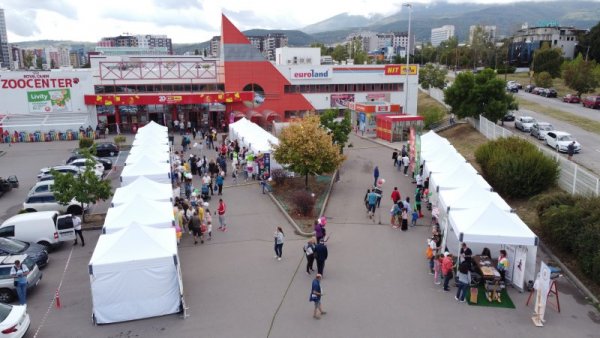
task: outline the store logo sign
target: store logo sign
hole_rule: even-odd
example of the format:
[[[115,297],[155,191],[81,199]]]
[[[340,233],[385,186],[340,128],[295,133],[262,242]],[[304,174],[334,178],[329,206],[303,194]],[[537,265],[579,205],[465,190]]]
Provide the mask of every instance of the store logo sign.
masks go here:
[[[302,80],[323,79],[327,79],[331,78],[331,69],[328,67],[317,67],[313,68],[291,68],[291,78],[297,80]]]

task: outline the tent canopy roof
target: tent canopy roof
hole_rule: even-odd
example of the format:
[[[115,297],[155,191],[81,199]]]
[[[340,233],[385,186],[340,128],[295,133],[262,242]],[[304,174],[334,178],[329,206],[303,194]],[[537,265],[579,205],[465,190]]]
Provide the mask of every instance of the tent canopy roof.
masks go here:
[[[105,226],[107,225],[113,227],[125,227],[130,224],[134,223],[147,224],[154,224],[163,222],[168,223],[173,223],[174,219],[173,208],[171,202],[162,202],[150,200],[141,195],[138,195],[139,198],[133,198],[124,204],[115,207],[109,208],[105,218]]]

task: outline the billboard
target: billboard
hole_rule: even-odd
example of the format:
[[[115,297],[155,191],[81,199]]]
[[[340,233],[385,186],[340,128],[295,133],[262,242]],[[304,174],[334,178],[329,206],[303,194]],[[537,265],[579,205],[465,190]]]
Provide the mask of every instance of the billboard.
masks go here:
[[[290,75],[291,79],[296,80],[305,80],[324,79],[328,79],[332,78],[332,74],[331,67],[291,67],[290,70]]]
[[[386,65],[384,69],[384,74],[387,75],[406,75],[407,73],[406,71],[407,67],[406,65]],[[409,71],[408,75],[417,75],[417,65],[413,64],[412,64],[408,66]]]
[[[72,108],[70,90],[68,89],[58,89],[56,90],[30,91],[27,92],[27,99],[30,113],[42,113],[65,112],[71,112]]]
[[[331,94],[330,99],[330,107],[333,108],[347,108],[349,103],[354,101],[355,97],[354,94]]]

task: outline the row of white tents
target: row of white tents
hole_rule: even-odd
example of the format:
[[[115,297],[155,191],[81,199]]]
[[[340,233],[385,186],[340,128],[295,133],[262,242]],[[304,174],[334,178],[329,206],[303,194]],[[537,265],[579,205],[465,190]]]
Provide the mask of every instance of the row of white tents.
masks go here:
[[[252,122],[245,118],[241,118],[236,122],[229,124],[229,140],[233,141],[237,140],[240,147],[245,147],[255,154],[262,153],[272,153],[274,145],[279,145],[279,139],[255,123]],[[281,167],[271,155],[270,162],[270,169],[280,169]]]
[[[102,234],[99,239],[88,267],[90,278],[94,321],[98,324],[119,322],[177,313],[184,308],[183,291],[179,256],[178,252],[172,200],[173,194],[170,177],[170,148],[168,144],[167,128],[152,122],[138,130],[121,176],[121,187],[116,189],[111,205],[106,216]]]
[[[511,263],[507,276],[518,289],[523,289],[524,281],[535,280],[536,261],[538,238],[510,207],[491,187],[485,180],[447,140],[431,131],[421,136],[421,156],[424,162],[423,169],[425,177],[430,177],[429,189],[432,193],[431,202],[439,212],[439,221],[444,234],[443,244],[452,252],[458,254],[461,241],[467,243],[475,254],[485,247],[490,249],[493,256],[497,255],[500,249],[506,249]]]

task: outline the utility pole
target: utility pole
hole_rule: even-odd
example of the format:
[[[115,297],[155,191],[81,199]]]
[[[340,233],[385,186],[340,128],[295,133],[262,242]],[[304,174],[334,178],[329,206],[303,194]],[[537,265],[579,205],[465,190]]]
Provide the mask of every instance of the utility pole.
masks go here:
[[[405,104],[403,109],[403,113],[406,114],[408,113],[408,91],[409,87],[408,83],[409,77],[409,65],[410,45],[411,23],[412,4],[408,3],[403,4],[403,6],[409,8],[408,31],[406,53],[406,66],[405,73],[406,71],[405,90]]]

